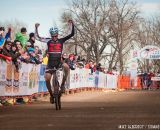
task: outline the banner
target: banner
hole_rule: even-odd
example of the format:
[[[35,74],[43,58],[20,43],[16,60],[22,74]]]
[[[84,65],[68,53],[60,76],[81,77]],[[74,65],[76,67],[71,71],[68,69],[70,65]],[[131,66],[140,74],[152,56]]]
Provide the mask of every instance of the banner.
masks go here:
[[[0,61],[1,66],[0,67],[0,96],[18,96],[31,95],[35,93],[42,92],[46,92],[48,91],[46,85],[45,80],[44,78],[46,65],[40,65],[28,64],[22,63],[22,66],[18,73],[13,65],[11,63],[7,64],[6,62]],[[65,84],[66,89],[74,89],[84,87],[90,87],[109,88],[116,88],[117,86],[117,75],[111,75],[96,71],[92,75],[90,69],[84,69],[86,68],[80,69],[78,68],[74,70],[70,70],[70,73],[67,80]],[[58,81],[59,79],[60,84],[61,84],[63,76],[63,72],[61,71],[57,71]]]
[[[99,77],[98,86],[100,88],[105,88],[106,86],[106,82],[105,84],[106,79],[105,81],[106,77],[106,74],[105,74],[101,72],[99,72],[99,76],[98,79]]]
[[[140,58],[145,59],[160,59],[160,48],[156,46],[150,45],[148,45],[139,50],[134,50],[132,53],[132,59],[142,59]]]
[[[107,74],[107,84],[106,88],[115,89],[117,88],[117,84],[118,76],[116,75],[111,75]]]
[[[18,71],[20,72],[15,72],[14,67],[11,63],[7,65],[6,62],[4,62],[0,61],[1,66],[0,67],[0,96],[16,96],[27,95],[31,95],[38,92],[38,80],[39,70],[40,66],[38,66],[30,64],[22,64],[22,68]],[[7,85],[7,76],[5,75],[9,75],[9,78],[11,75],[10,84]],[[15,77],[18,78],[17,82],[17,85],[15,85]],[[6,70],[10,70],[9,72]],[[6,68],[9,67],[8,69]]]
[[[70,88],[69,86],[70,89],[75,88],[76,88],[77,82],[77,80],[78,78],[76,73],[75,70],[70,70]]]
[[[0,96],[5,96],[5,87],[4,87],[6,83],[6,63],[4,61],[0,60]]]
[[[41,66],[40,64],[40,70],[39,77],[38,88],[38,92],[47,92],[48,91],[46,85],[45,78],[44,77],[46,65],[42,64]]]
[[[160,50],[157,50],[153,52],[150,54],[150,59],[160,59]]]

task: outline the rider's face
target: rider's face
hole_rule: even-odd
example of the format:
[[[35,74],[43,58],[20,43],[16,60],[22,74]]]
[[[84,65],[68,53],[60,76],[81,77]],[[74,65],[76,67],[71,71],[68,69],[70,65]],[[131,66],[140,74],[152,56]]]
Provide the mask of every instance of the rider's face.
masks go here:
[[[58,38],[58,33],[56,34],[51,36],[52,38],[52,40],[56,41]]]

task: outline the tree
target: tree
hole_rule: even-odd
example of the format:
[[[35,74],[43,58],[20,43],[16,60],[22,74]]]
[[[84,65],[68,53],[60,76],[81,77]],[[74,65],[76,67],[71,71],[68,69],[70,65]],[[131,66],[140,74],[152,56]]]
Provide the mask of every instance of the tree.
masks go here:
[[[72,3],[72,8],[69,9],[69,13],[64,13],[62,17],[64,19],[63,20],[67,18],[67,15],[73,17],[74,22],[75,22],[77,33],[76,37],[74,37],[72,45],[73,44],[79,46],[83,51],[85,53],[88,60],[91,59],[96,61],[98,64],[103,57],[104,51],[106,47],[109,43],[107,43],[108,38],[107,38],[109,35],[107,31],[105,31],[106,26],[107,12],[107,4],[105,0],[92,0],[94,1],[86,0],[73,0]]]
[[[65,14],[65,12],[62,16],[63,20],[67,18],[67,16],[72,18],[74,21],[76,25],[77,34],[76,39],[73,39],[73,43],[72,44],[78,45],[83,51],[86,55],[87,59],[91,59],[96,61],[96,63],[99,63],[102,59],[106,58],[108,60],[109,64],[109,69],[111,69],[115,66],[119,65],[122,74],[124,67],[124,62],[125,62],[132,43],[135,38],[135,33],[134,29],[135,29],[137,25],[137,21],[139,20],[139,11],[138,11],[135,3],[129,3],[128,0],[91,0],[73,0],[72,3],[72,8],[71,6],[69,10],[68,8],[69,13]]]
[[[119,1],[115,0],[111,0],[110,2],[110,6],[108,18],[108,26],[111,28],[109,28],[112,34],[112,39],[110,39],[114,42],[111,44],[114,49],[114,52],[112,56],[111,61],[110,63],[112,64],[115,59],[115,66],[119,65],[120,71],[120,73],[122,73],[124,69],[124,67],[128,54],[131,49],[132,43],[133,45],[136,37],[136,33],[135,30],[137,27],[139,19],[140,21],[139,12],[137,8],[136,3],[129,3],[128,0],[121,0]]]
[[[138,48],[142,48],[146,46],[147,45],[154,45],[160,47],[160,17],[156,15],[148,19],[145,19],[141,20],[139,28],[137,30],[137,39],[136,39],[138,44],[136,44],[140,47]],[[152,70],[155,71],[160,64],[159,60],[153,59],[155,60],[147,59],[141,59],[139,63],[141,64],[139,64],[141,68],[141,69],[148,72]]]

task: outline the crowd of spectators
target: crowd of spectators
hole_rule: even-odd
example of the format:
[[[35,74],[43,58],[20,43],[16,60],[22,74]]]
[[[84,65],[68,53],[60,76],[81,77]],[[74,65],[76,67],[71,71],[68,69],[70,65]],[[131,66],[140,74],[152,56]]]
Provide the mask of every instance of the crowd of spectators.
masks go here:
[[[158,77],[156,78],[160,77],[160,68],[157,72],[157,73],[150,72],[146,73],[148,72],[143,72],[139,74],[138,75],[138,76],[140,79],[141,88],[147,90],[149,90],[153,87],[151,86],[156,86],[157,89],[160,88],[160,80],[159,79],[155,81],[151,79],[154,77]]]
[[[9,37],[5,39],[3,47],[1,45],[0,49],[0,53],[4,55],[12,58],[12,62],[15,66],[17,70],[18,71],[20,67],[22,62],[29,63],[37,64],[41,64],[43,59],[42,52],[39,48],[39,46],[35,46],[35,38],[34,33],[30,33],[28,37],[26,28],[22,27],[24,28],[21,28],[20,32],[16,33],[15,38],[14,40],[10,38]],[[5,29],[2,27],[0,27],[1,34],[0,36],[1,40],[4,34],[2,33],[5,33]],[[10,62],[8,60],[4,59],[6,62]],[[11,32],[11,29],[9,29],[9,32]]]
[[[12,62],[15,66],[17,70],[18,71],[21,66],[22,61],[23,62],[25,63],[38,64],[47,64],[48,60],[48,57],[47,50],[44,52],[41,51],[38,46],[35,45],[35,36],[33,32],[28,35],[27,33],[27,29],[25,27],[21,28],[20,32],[16,33],[15,38],[14,40],[10,38],[8,32],[12,33],[10,27],[7,33],[6,33],[8,37],[6,39],[4,46],[0,48],[0,53],[6,56],[11,57],[12,57]],[[71,70],[75,70],[77,68],[83,68],[90,69],[92,75],[96,70],[106,73],[104,67],[103,69],[100,63],[98,64],[92,60],[87,61],[79,55],[74,54],[70,54],[64,53],[62,56],[62,62],[66,62]],[[5,29],[3,27],[2,31],[5,33]],[[0,36],[1,38],[4,34],[0,34]],[[5,58],[6,62],[9,62],[6,60]]]
[[[67,63],[69,66],[71,70],[75,70],[77,68],[83,68],[90,69],[91,71],[90,73],[92,74],[96,71],[105,72],[103,67],[102,67],[100,63],[98,64],[92,60],[88,60],[88,61],[84,58],[83,58],[79,55],[74,54],[70,54],[64,53],[62,56],[62,61]]]

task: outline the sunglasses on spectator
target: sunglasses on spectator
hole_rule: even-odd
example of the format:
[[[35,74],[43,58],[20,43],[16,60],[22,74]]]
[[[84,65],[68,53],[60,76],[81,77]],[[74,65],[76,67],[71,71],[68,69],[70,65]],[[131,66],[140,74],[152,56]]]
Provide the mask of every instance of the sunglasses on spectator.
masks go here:
[[[31,45],[27,45],[27,47],[31,47]]]
[[[13,44],[8,43],[7,45],[11,46]]]

